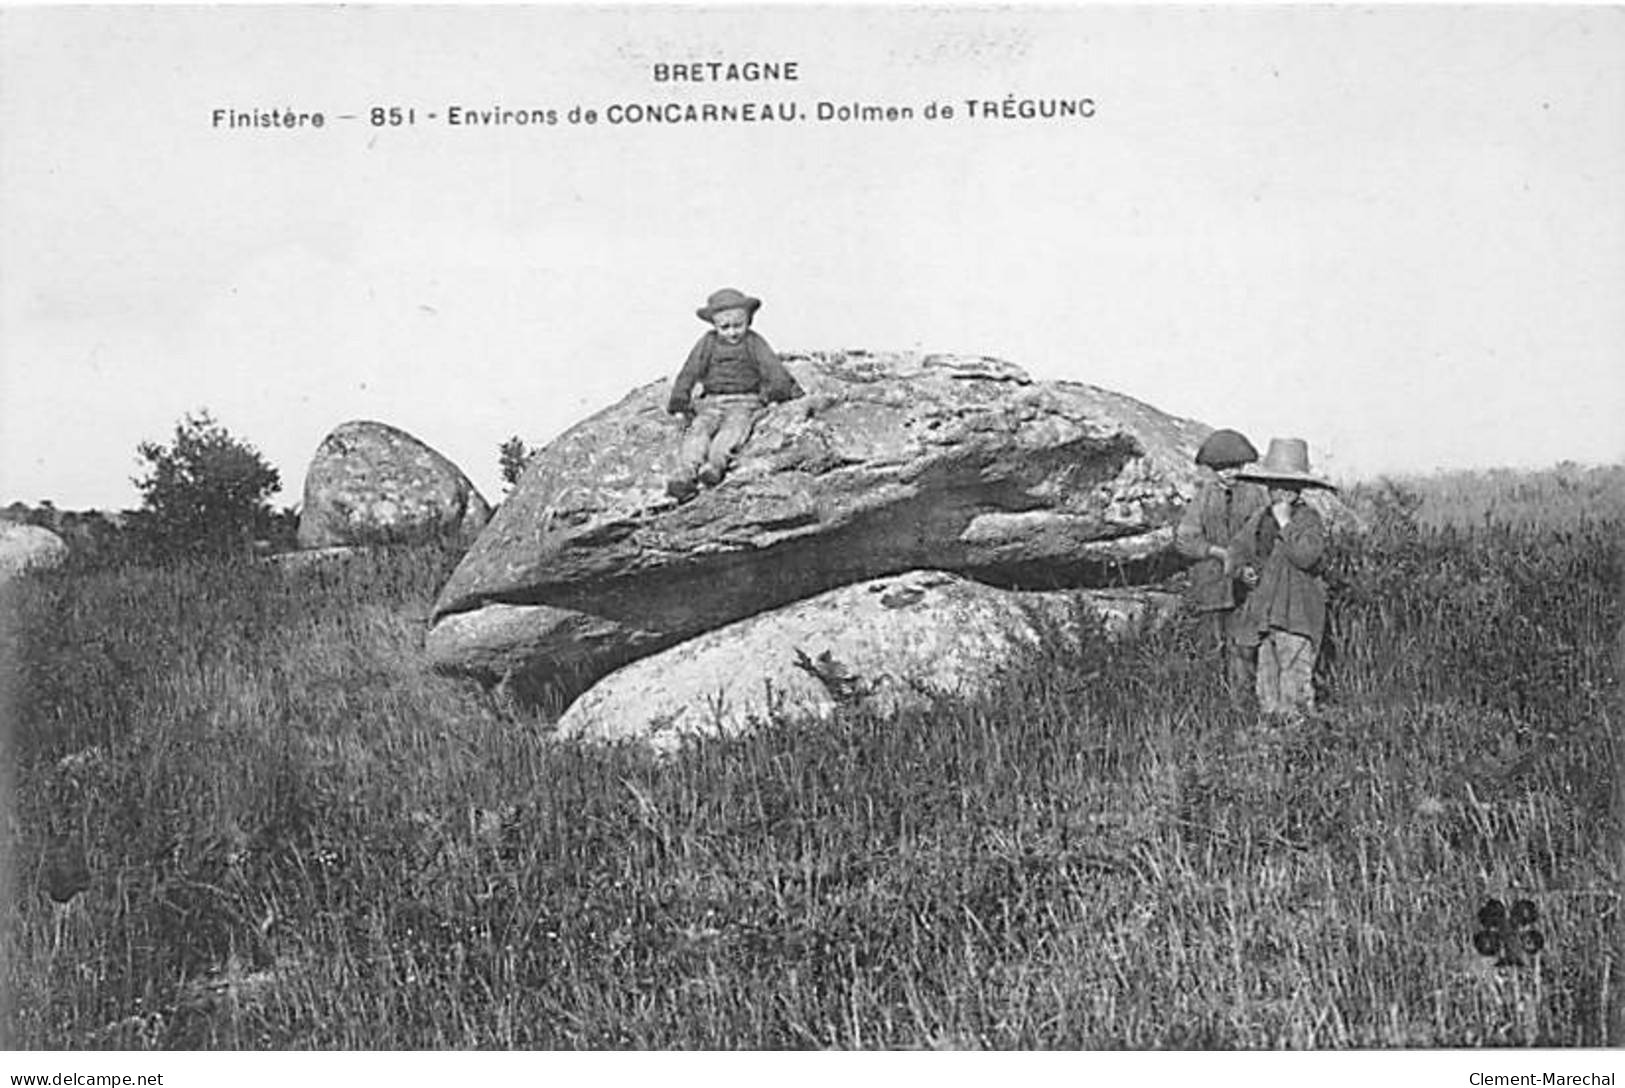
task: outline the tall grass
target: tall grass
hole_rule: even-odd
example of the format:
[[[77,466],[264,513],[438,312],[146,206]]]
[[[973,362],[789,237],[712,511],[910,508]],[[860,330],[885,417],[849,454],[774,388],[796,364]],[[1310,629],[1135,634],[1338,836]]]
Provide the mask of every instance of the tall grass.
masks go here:
[[[1379,502],[1401,496],[1411,499],[1416,520],[1424,527],[1472,527],[1499,524],[1520,527],[1572,527],[1584,521],[1625,522],[1625,464],[1582,466],[1571,461],[1540,470],[1491,469],[1446,471],[1424,476],[1402,476],[1354,486],[1355,504],[1375,498]]]
[[[8,590],[14,884],[3,923],[8,1041],[22,1048],[349,1047],[1110,1047],[1599,1046],[1620,1044],[1619,522],[1436,529],[1398,515],[1337,552],[1325,715],[1296,733],[1262,734],[1225,707],[1212,654],[1182,625],[1013,675],[997,698],[884,720],[853,714],[817,730],[775,725],[658,760],[637,749],[552,745],[546,716],[428,673],[420,648],[426,610],[455,556],[406,550],[304,574],[228,564],[29,578]],[[1488,896],[1533,898],[1548,947],[1527,966],[1499,968],[1473,951],[1474,912]],[[94,878],[58,950],[40,884],[46,848],[60,834],[84,838]]]

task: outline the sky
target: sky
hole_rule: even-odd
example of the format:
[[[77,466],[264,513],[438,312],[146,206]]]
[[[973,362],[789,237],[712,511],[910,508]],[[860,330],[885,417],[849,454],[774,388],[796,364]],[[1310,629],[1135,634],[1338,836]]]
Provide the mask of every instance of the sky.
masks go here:
[[[1213,425],[1309,440],[1315,468],[1342,480],[1443,469],[1625,460],[1625,10],[1599,7],[1035,7],[553,7],[13,7],[0,9],[0,500],[112,509],[137,505],[138,443],[168,440],[184,414],[204,409],[281,471],[279,505],[299,502],[306,467],[323,436],[347,419],[379,419],[412,433],[456,462],[493,501],[502,495],[497,447],[512,434],[536,447],[639,385],[673,378],[702,327],[693,312],[714,289],[733,285],[765,300],[755,326],[780,351],[856,348],[987,354],[1017,363],[1037,378],[1088,381]],[[610,106],[766,102],[809,114],[797,121],[609,123]],[[794,62],[796,80],[657,82],[656,64]],[[970,116],[965,102],[1092,102],[1090,118]],[[554,125],[450,126],[450,107],[556,110]],[[323,112],[321,129],[216,126],[214,110]],[[909,106],[908,121],[818,121],[817,103]],[[371,109],[413,110],[413,124],[373,126]],[[927,103],[953,105],[953,118],[924,118]],[[569,122],[572,107],[597,111],[596,124]]]

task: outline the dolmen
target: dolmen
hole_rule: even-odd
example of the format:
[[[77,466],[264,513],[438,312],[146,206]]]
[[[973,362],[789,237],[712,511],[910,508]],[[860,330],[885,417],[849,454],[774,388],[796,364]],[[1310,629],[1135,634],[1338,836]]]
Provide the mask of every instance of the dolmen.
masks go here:
[[[829,631],[852,626],[853,607],[810,602],[836,590],[914,626],[885,638],[929,646],[917,633],[931,626],[986,625],[1008,644],[1038,647],[1039,640],[1007,633],[1045,630],[1064,602],[1040,595],[1107,588],[1102,615],[1159,613],[1167,602],[1145,594],[1127,606],[1121,588],[1155,584],[1182,566],[1173,549],[1173,526],[1196,487],[1194,451],[1209,428],[1090,384],[1034,380],[1012,363],[978,356],[834,351],[782,356],[806,396],[767,408],[723,482],[682,503],[666,493],[682,422],[666,412],[668,382],[650,383],[573,427],[539,451],[438,595],[426,641],[430,660],[441,671],[587,700],[561,730],[617,738],[640,724],[592,725],[590,689],[616,670],[742,621],[771,626],[779,610],[802,608],[777,621],[786,633],[768,657],[800,649],[816,669],[821,654],[839,655],[838,641],[815,639],[806,625],[819,615]],[[703,672],[740,673],[745,658],[690,646],[684,692],[704,687]],[[667,723],[666,733],[724,731],[740,719],[691,715],[673,729],[669,701],[648,714]],[[734,701],[757,708],[756,694],[740,690]],[[651,660],[634,684],[650,688]],[[916,596],[907,608],[883,605]]]

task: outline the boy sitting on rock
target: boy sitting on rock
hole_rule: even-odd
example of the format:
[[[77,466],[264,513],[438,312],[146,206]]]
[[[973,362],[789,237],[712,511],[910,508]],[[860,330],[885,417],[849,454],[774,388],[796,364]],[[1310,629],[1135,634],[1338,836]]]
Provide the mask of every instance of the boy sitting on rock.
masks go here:
[[[1258,645],[1256,687],[1260,711],[1266,716],[1298,719],[1314,710],[1312,675],[1326,623],[1327,590],[1319,571],[1326,547],[1326,531],[1321,516],[1303,500],[1302,492],[1310,487],[1335,490],[1335,486],[1310,474],[1307,443],[1300,439],[1272,439],[1263,460],[1236,473],[1239,479],[1267,485],[1270,505],[1250,516],[1232,543],[1230,559],[1252,590],[1243,607],[1245,637]]]
[[[696,314],[713,326],[694,346],[673,385],[667,411],[689,417],[680,445],[678,473],[667,483],[667,492],[681,501],[694,497],[700,485],[713,486],[720,482],[734,455],[748,438],[765,402],[786,401],[803,395],[801,389],[763,337],[751,329],[751,321],[761,302],[729,287],[713,293]],[[696,384],[704,391],[695,404],[691,397]]]

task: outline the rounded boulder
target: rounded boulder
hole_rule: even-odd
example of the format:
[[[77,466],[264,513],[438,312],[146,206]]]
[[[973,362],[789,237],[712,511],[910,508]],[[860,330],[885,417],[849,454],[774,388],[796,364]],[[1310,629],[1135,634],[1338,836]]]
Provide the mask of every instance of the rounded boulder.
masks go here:
[[[737,735],[768,722],[806,724],[827,721],[842,707],[886,715],[927,708],[937,699],[965,700],[988,696],[1011,671],[1042,664],[1046,654],[1076,652],[1086,637],[1116,638],[1166,618],[1178,604],[1171,594],[1139,590],[1015,591],[997,589],[944,571],[917,570],[837,589],[700,635],[612,672],[576,699],[557,723],[556,738],[594,742],[638,741],[661,751],[674,750],[687,738]]]
[[[384,423],[352,420],[337,427],[320,443],[307,472],[298,532],[298,545],[304,549],[424,542],[448,538],[471,544],[491,516],[491,508],[466,475],[448,459],[416,437]]]
[[[22,525],[0,522],[0,583],[29,570],[53,569],[62,566],[68,558],[69,548],[62,538],[48,529],[32,525]]]

